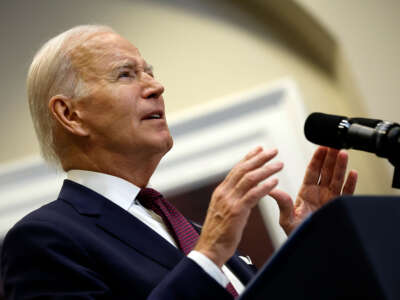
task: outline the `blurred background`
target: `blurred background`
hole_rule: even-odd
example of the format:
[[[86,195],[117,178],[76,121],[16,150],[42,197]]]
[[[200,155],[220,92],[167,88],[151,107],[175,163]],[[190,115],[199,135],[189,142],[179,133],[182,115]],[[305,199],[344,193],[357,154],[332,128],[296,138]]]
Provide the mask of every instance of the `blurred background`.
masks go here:
[[[110,26],[137,46],[146,60],[154,66],[156,75],[166,88],[165,94],[167,114],[172,115],[212,102],[217,98],[244,92],[256,86],[285,78],[291,78],[296,84],[307,113],[316,111],[353,117],[360,116],[400,122],[399,108],[400,46],[399,32],[400,24],[400,2],[396,0],[249,0],[245,1],[233,0],[112,0],[37,0],[33,1],[3,0],[0,4],[0,30],[1,34],[0,79],[1,93],[0,116],[0,187],[5,191],[10,184],[9,173],[13,167],[39,155],[39,149],[33,129],[27,103],[25,82],[27,71],[33,56],[40,46],[50,38],[73,26],[83,24],[105,24]],[[372,154],[350,151],[351,167],[360,170],[360,180],[357,190],[357,194],[397,194],[391,187],[392,169],[389,163],[376,157]],[[11,200],[1,196],[0,209],[12,206]],[[208,184],[207,191],[211,191],[212,184]]]

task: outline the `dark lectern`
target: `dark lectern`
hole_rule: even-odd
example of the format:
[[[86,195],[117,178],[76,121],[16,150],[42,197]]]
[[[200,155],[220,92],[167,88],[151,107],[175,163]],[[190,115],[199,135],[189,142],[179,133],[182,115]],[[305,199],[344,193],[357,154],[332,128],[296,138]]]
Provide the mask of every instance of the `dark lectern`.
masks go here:
[[[270,300],[275,299],[311,300],[344,299],[400,299],[400,197],[389,197],[349,196],[336,199],[311,216],[295,231],[281,248],[259,272],[257,276],[250,282],[246,290],[239,299],[243,300],[264,299]]]

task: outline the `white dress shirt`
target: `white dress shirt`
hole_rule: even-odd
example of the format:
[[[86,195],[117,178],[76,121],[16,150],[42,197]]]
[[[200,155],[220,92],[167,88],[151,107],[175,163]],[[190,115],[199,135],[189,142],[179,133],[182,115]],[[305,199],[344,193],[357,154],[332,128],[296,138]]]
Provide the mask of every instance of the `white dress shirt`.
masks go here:
[[[161,217],[152,211],[142,206],[139,202],[135,200],[140,190],[140,188],[121,178],[102,173],[83,170],[71,170],[67,172],[67,178],[92,190],[103,196],[130,213],[160,235],[175,247],[177,247],[175,241],[169,232]],[[232,272],[224,265],[221,270],[216,264],[203,254],[197,251],[192,251],[186,256],[194,261],[207,273],[225,288],[230,281],[239,294],[244,290],[244,286]]]

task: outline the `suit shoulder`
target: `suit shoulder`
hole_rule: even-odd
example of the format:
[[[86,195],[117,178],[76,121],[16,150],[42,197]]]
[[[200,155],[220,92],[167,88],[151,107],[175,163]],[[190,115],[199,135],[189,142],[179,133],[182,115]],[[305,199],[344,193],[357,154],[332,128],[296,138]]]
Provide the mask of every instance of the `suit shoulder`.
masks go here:
[[[41,259],[46,262],[45,257],[56,248],[58,255],[71,256],[87,256],[84,243],[85,236],[80,236],[79,233],[83,230],[66,214],[62,210],[68,209],[67,205],[58,200],[41,207],[33,211],[24,217],[13,226],[7,233],[3,241],[1,255],[1,263],[4,265],[12,262],[17,263],[29,261],[31,259]]]
[[[31,238],[41,239],[49,234],[54,237],[58,236],[61,239],[76,239],[77,232],[82,231],[75,219],[80,217],[69,204],[61,200],[55,200],[31,212],[26,215],[12,226],[5,236],[3,246],[6,247],[8,243],[12,244],[16,241],[23,244],[24,243],[28,244]]]
[[[23,217],[17,222],[15,224],[12,228],[24,225],[33,222],[52,223],[52,224],[60,222],[64,219],[68,209],[67,204],[59,200],[55,200],[36,209],[29,213]]]
[[[34,228],[43,228],[48,227],[57,228],[57,226],[64,218],[62,211],[62,207],[63,205],[59,200],[55,200],[29,213],[23,217],[13,225],[7,233],[4,240],[6,242],[9,238],[9,236],[21,231],[25,231],[31,227]]]

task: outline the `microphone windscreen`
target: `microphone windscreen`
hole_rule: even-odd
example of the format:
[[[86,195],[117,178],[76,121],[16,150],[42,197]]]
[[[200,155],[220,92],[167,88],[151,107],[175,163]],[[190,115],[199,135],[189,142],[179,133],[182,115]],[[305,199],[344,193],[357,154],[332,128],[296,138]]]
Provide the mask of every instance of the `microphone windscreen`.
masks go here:
[[[321,113],[316,112],[308,116],[305,123],[304,128],[304,132],[307,139],[308,140],[313,143],[334,148],[339,149],[343,148],[344,141],[341,139],[339,130],[338,126],[342,120],[347,120],[347,118],[343,116],[332,115]]]

